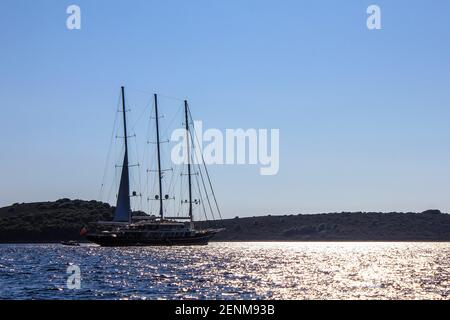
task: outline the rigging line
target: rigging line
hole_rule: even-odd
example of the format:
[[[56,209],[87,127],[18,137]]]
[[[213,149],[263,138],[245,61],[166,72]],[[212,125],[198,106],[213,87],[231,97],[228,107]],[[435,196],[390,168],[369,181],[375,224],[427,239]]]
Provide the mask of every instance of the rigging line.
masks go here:
[[[173,172],[172,172],[170,180],[167,188],[169,196],[172,194],[173,194],[172,189],[173,189],[172,186],[173,181],[174,177]]]
[[[197,164],[198,170],[199,170],[199,174],[201,179],[205,194],[211,214],[213,220],[216,220],[214,213],[208,193],[208,191],[205,184],[204,180],[204,176],[203,174],[200,166],[198,162]]]
[[[139,193],[138,195],[140,199],[139,201],[140,205],[139,209],[142,211],[142,187],[141,170],[139,160],[139,156],[137,140],[136,135],[135,138],[133,140],[135,144],[135,148],[136,158],[138,161],[138,183],[138,189]]]
[[[118,190],[118,167],[115,166],[114,171],[113,178],[113,182],[111,185],[110,194],[109,192],[109,197],[111,197],[112,192],[113,194],[113,189],[116,190]],[[112,199],[114,204],[116,204],[117,200],[117,192]],[[115,150],[117,154],[117,148],[115,143]]]
[[[157,195],[159,191],[157,191],[158,179],[154,178],[152,187],[147,196],[150,200],[150,197],[153,197],[156,193]],[[150,201],[151,203],[151,209],[153,212],[154,206],[157,207],[157,202],[155,201]],[[156,169],[157,165],[155,160],[153,163],[154,166],[151,166],[150,169]],[[154,150],[153,153],[152,159],[155,159],[156,157],[156,150]],[[147,172],[147,175],[150,176],[150,172]],[[150,193],[153,194],[150,196]]]
[[[143,117],[151,103],[151,99],[145,106],[143,109],[143,110],[131,128],[131,129],[133,132],[136,126]]]
[[[114,177],[113,182],[110,187],[107,198],[107,199],[108,204],[110,200],[113,192],[113,187],[114,187],[116,183],[115,175],[114,173]]]
[[[173,191],[175,194],[175,188],[178,184],[178,182],[182,176],[182,168],[179,166],[177,166],[176,171],[174,173],[174,180]],[[180,200],[181,198],[181,193],[180,195]],[[180,184],[182,181],[181,179]]]
[[[175,216],[179,216],[179,212],[178,207],[179,209],[178,201],[181,201],[181,194],[179,198],[177,192],[178,179],[179,166],[178,168],[178,166],[175,166],[173,172],[172,171],[172,176],[173,182],[171,187],[170,194],[172,194],[174,198],[173,205],[173,212]]]
[[[155,208],[156,202],[151,200],[155,197],[153,196],[159,192],[156,191],[157,187],[157,179],[152,177],[149,171],[146,172],[147,176],[148,181],[149,180],[151,179],[151,187],[149,183],[148,191],[146,195],[147,198],[150,204],[149,212],[152,213]],[[149,166],[149,170],[150,170],[155,167],[156,167],[156,161]],[[153,154],[152,159],[156,159],[156,151],[155,151],[151,154]]]
[[[184,198],[184,201],[186,201],[188,197],[188,195],[186,191],[188,187],[188,179],[187,179],[183,177],[187,177],[186,170],[185,168],[187,167],[185,163],[183,163],[180,167],[180,178],[184,180],[183,181],[181,192],[183,192],[181,200],[183,201]],[[180,201],[180,211],[182,216],[184,216],[188,215],[189,211],[185,204],[186,204],[186,202],[181,203]],[[184,211],[186,211],[186,215],[185,213]],[[186,209],[186,210],[183,209],[187,208]]]
[[[147,198],[148,184],[148,176],[146,171],[147,169],[147,148],[144,148],[144,151],[142,157],[142,166],[140,169],[140,173],[141,177],[145,172],[144,178],[145,176],[145,183],[143,187],[142,186],[141,203],[142,201],[142,195],[146,196]],[[147,206],[147,213],[148,211],[148,204]]]
[[[207,221],[209,220],[207,214],[206,208],[203,201],[204,201],[204,198],[201,189],[199,181],[198,174],[196,174],[195,177],[195,179],[199,196],[200,200],[199,198],[202,207],[206,222]],[[206,191],[205,192],[206,194]]]
[[[167,123],[167,127],[166,125],[164,131],[162,131],[160,136],[163,137],[165,137],[170,127],[175,120],[175,119],[178,114],[178,111],[171,119],[169,122],[164,121],[160,121],[160,125],[161,123],[162,122]],[[160,149],[160,151],[162,159],[169,159],[168,154],[170,151],[166,149],[170,149],[165,147]],[[166,161],[163,160],[163,164],[162,162],[163,167],[167,167],[168,168],[169,166]],[[170,185],[172,179],[169,181],[169,185],[168,183],[167,187],[169,193]],[[166,141],[170,143],[170,139],[169,139]],[[171,164],[170,167],[172,167]],[[166,183],[167,184],[167,180]]]
[[[194,152],[191,152],[191,156],[194,155],[196,160],[198,160],[194,162],[197,164],[198,172],[200,176],[204,190],[205,190],[205,194],[208,204],[213,220],[215,220],[214,210],[213,210],[206,186],[203,175],[202,170],[200,166],[200,162],[197,156],[197,153],[194,149]],[[193,140],[193,134],[188,135],[190,136],[192,148],[196,145],[195,144]],[[189,109],[188,107],[188,112],[190,113]],[[200,145],[197,140],[198,145]],[[203,154],[202,156],[202,161],[203,159]],[[191,121],[192,123],[192,118]],[[194,134],[195,136],[195,131]],[[220,212],[219,215],[220,217]]]
[[[182,175],[183,169],[181,165],[178,166],[177,177],[177,186],[179,186],[178,192],[179,196],[177,203],[177,215],[179,216],[183,216],[183,212],[184,206],[182,202],[185,197],[183,190],[185,189],[184,184],[185,184],[184,180],[184,176]]]
[[[158,179],[155,178],[154,180],[152,177],[153,184],[147,195],[148,198],[153,198],[155,194],[159,193],[156,191],[158,182],[157,184]],[[153,161],[151,165],[149,166],[149,170],[156,170],[157,164],[156,166],[156,161]],[[156,150],[153,150],[151,158],[154,159],[156,159]],[[154,201],[151,201],[151,208],[150,208],[153,212]],[[150,177],[151,174],[150,171],[147,171],[147,177]]]
[[[127,87],[127,89],[136,91],[153,96],[154,92],[150,92],[145,90],[134,88]],[[162,97],[168,99],[176,100],[180,101],[184,101],[184,99],[182,99],[175,97],[158,93],[158,97]]]
[[[183,201],[183,191],[182,193],[183,187],[183,177],[182,173],[183,171],[181,168],[180,179],[180,200],[179,209],[177,213],[178,217],[181,213],[182,209],[182,205],[181,201]]]
[[[197,166],[202,183],[205,193],[206,198],[208,203],[209,209],[210,209],[213,220],[215,220],[214,209],[213,211],[212,206],[209,197],[208,192],[204,179],[201,166],[200,167],[200,162],[197,156],[197,152],[194,151],[193,153],[195,156]],[[193,140],[192,133],[190,136],[191,141],[193,146],[195,145]],[[203,156],[202,154],[202,158],[203,160]],[[220,213],[219,211],[219,215],[220,217]]]
[[[179,173],[183,172],[182,171],[182,168],[180,171],[180,167],[179,165],[175,165],[172,171],[171,179],[169,185],[169,194],[174,194],[174,196],[176,192],[175,190],[177,183],[178,185]]]
[[[143,165],[143,169],[145,173],[145,185],[144,194],[146,198],[146,211],[148,214],[149,210],[148,191],[149,189],[149,181],[147,172],[148,168],[147,159],[148,161],[148,152],[149,154],[148,148],[144,148],[143,156],[142,161]],[[148,134],[147,132],[146,137]]]
[[[201,168],[198,159],[197,159],[196,163],[199,171],[199,174],[201,178],[203,187],[205,191],[205,193],[207,200],[211,213],[214,221],[215,219],[214,212],[211,205],[211,202],[210,202],[207,190],[204,180]],[[193,152],[195,155],[197,157],[196,152]],[[192,140],[192,137],[191,138]]]
[[[112,170],[112,181],[111,181],[109,189],[106,200],[109,202],[112,200],[112,191],[114,186],[115,188],[116,184],[116,169],[115,166]],[[116,146],[115,142],[113,147],[114,151],[114,156],[116,153]]]
[[[152,133],[152,130],[149,129],[152,127],[152,123],[153,123],[151,115],[153,114],[155,106],[154,101],[152,101],[152,105],[150,109],[150,116],[148,118],[147,136],[147,137],[149,140]]]
[[[117,190],[118,186],[118,182],[117,181],[118,179],[117,174],[118,176],[117,167],[115,166],[112,171],[113,171],[112,175],[113,179],[111,180],[113,180],[110,186],[110,189],[108,193],[108,203],[111,199],[114,206],[115,205],[116,205],[117,198],[117,194],[114,195],[114,197],[112,196],[113,192],[113,188],[115,190]],[[113,148],[114,158],[117,159],[118,152],[117,139],[113,139]],[[120,112],[118,106],[120,103],[121,98],[121,94],[119,94],[117,107],[116,118]],[[118,125],[116,120],[116,124],[114,128],[114,132],[113,134],[117,132],[118,130]]]
[[[138,166],[139,167],[138,174],[138,180],[139,202],[135,200],[133,201],[139,203],[139,210],[143,211],[142,198],[142,184],[141,173],[142,169]],[[132,131],[134,131],[136,127],[141,120],[143,118],[151,103],[151,100],[149,100],[138,117],[134,123],[131,128]],[[136,134],[134,136],[135,150],[136,158],[139,165],[139,158],[140,159],[141,158],[139,154]],[[142,155],[142,164],[145,159],[145,153],[146,155],[145,151]],[[136,184],[136,180],[134,174],[132,177],[134,183]]]
[[[110,139],[110,143],[108,149],[105,165],[104,173],[103,176],[100,190],[99,194],[99,198],[102,202],[103,192],[103,190],[106,179],[106,176],[108,172],[108,168],[109,168],[108,164],[110,160],[111,152],[114,140],[114,133],[116,129],[118,114],[116,111],[115,115],[114,122]],[[118,100],[116,107],[116,109],[120,102],[120,95],[119,93]]]
[[[149,202],[150,202],[148,198],[148,189],[149,189],[148,185],[149,183],[148,174],[146,174],[146,189],[145,193],[146,197],[147,209],[147,213],[151,214],[150,213],[149,209]]]
[[[149,92],[141,89],[134,88],[127,86],[128,91],[129,90],[138,92],[146,95],[153,96],[154,93],[153,92]]]
[[[179,114],[182,109],[181,106],[178,109],[178,110],[168,123],[168,124],[165,130],[161,135],[165,137],[170,128],[170,127],[173,123]]]
[[[222,220],[222,217],[215,194],[211,181],[208,170],[204,161],[203,152],[202,154],[201,152],[202,160],[206,173],[209,183],[213,196],[218,213],[221,220]],[[190,110],[190,108],[188,108],[188,112],[190,117],[191,122],[193,122],[193,119]],[[201,145],[200,144],[198,140],[198,137],[194,131],[195,138],[196,136],[197,145]],[[191,134],[191,140],[193,139]]]
[[[160,96],[164,98],[173,100],[182,101],[184,102],[185,99],[183,99],[176,97],[171,96],[163,94],[157,94]]]
[[[203,202],[203,197],[202,195],[200,186],[198,177],[196,174],[195,178],[197,183],[197,186],[199,194],[201,204],[203,208],[203,210],[205,217],[206,221],[208,221],[207,212],[206,214],[206,209]]]
[[[148,214],[152,214],[153,210],[153,201],[150,201],[150,193],[154,193],[153,192],[155,182],[153,179],[153,185],[154,186],[150,187],[149,179],[150,175],[148,171],[152,169],[152,164],[150,161],[151,157],[153,159],[150,148],[146,147],[145,150],[146,150],[145,155],[143,162],[146,163],[144,167],[148,168],[145,170],[146,180],[146,190],[145,195],[147,203],[147,212]],[[147,142],[151,139],[152,131],[152,123],[151,114],[153,114],[154,107],[155,107],[153,99],[149,100],[151,101],[150,115],[148,118],[146,138]]]

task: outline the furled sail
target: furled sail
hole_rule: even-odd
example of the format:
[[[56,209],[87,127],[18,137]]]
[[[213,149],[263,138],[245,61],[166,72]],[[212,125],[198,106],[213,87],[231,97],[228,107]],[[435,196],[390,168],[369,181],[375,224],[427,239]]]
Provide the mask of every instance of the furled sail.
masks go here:
[[[124,153],[124,157],[122,169],[119,189],[117,201],[116,208],[114,215],[114,222],[131,222],[130,192],[129,181],[128,151],[127,134],[126,110],[125,105],[125,97],[124,86],[121,87],[122,99],[123,125],[124,127],[124,146],[125,148]]]
[[[129,192],[129,178],[128,161],[128,157],[127,152],[125,152],[123,164],[119,189],[115,213],[114,214],[114,222],[129,222],[131,213],[130,201]]]

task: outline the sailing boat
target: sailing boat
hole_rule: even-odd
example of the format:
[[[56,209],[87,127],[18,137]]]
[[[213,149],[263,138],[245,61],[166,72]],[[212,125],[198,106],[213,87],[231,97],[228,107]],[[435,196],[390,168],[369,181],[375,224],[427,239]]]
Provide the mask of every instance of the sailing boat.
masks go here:
[[[175,217],[168,217],[164,216],[162,191],[162,174],[159,129],[158,102],[156,93],[154,94],[156,126],[159,193],[155,198],[159,201],[159,217],[151,216],[132,216],[132,212],[130,202],[130,190],[129,175],[127,129],[125,98],[124,87],[121,87],[123,121],[125,149],[116,207],[114,213],[113,221],[98,221],[95,225],[94,231],[86,234],[88,240],[102,246],[143,246],[178,245],[207,245],[210,238],[223,229],[209,229],[199,230],[195,229],[193,218],[193,202],[197,203],[197,200],[193,201],[192,194],[191,167],[189,149],[189,138],[188,105],[186,99],[184,103],[185,123],[187,147],[188,188],[189,200],[184,201],[189,205],[188,217],[183,217],[179,216]]]

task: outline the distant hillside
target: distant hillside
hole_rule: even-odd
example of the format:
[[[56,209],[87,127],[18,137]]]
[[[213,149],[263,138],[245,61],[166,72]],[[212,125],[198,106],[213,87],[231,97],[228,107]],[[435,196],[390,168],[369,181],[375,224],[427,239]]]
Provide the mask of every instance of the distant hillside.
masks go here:
[[[82,227],[94,221],[111,219],[114,208],[103,202],[63,199],[53,202],[46,202],[14,204],[11,206],[0,208],[0,242],[49,242],[74,239],[80,239],[79,232]]]
[[[429,210],[422,213],[365,213],[361,212],[302,215],[267,216],[246,218],[236,218],[210,222],[206,221],[197,223],[197,227],[225,227],[226,230],[218,234],[213,240],[220,241],[450,241],[450,215],[442,213],[438,210]],[[79,235],[80,229],[92,222],[100,220],[111,220],[114,208],[103,202],[63,199],[53,202],[48,202],[15,204],[0,209],[0,242],[56,242],[64,240],[84,240]]]
[[[267,216],[247,218],[239,218],[223,220],[221,224],[227,231],[220,233],[214,239],[218,241],[340,241],[450,241],[450,215],[441,213],[437,210],[431,210],[421,213],[365,213],[361,212],[345,213],[312,214],[302,215]],[[202,226],[212,226],[212,223],[204,222]]]

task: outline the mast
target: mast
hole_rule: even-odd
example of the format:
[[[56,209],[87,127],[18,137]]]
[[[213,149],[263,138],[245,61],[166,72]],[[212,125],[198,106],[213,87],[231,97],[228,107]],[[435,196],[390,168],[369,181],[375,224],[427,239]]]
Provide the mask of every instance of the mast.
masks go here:
[[[184,100],[185,116],[185,122],[186,136],[187,156],[188,175],[189,193],[189,217],[191,221],[193,216],[192,213],[192,195],[191,176],[190,155],[189,139],[190,139],[189,131],[188,116],[188,105],[187,100]]]
[[[127,160],[128,163],[128,150],[127,133],[126,118],[126,114],[125,99],[124,86],[121,87],[122,98],[122,102],[123,120],[124,130],[125,148],[125,157]]]
[[[156,125],[157,145],[157,150],[158,166],[158,170],[159,190],[160,212],[160,216],[162,220],[163,217],[163,208],[162,187],[162,177],[161,162],[160,147],[159,126],[158,106],[157,101],[157,94],[154,94],[155,111]]]
[[[123,162],[120,183],[117,201],[116,208],[114,215],[114,221],[119,222],[131,222],[130,190],[129,185],[129,176],[128,153],[128,148],[126,118],[126,114],[125,97],[124,88],[122,85],[121,89],[122,99],[123,125],[124,129],[125,149]]]

